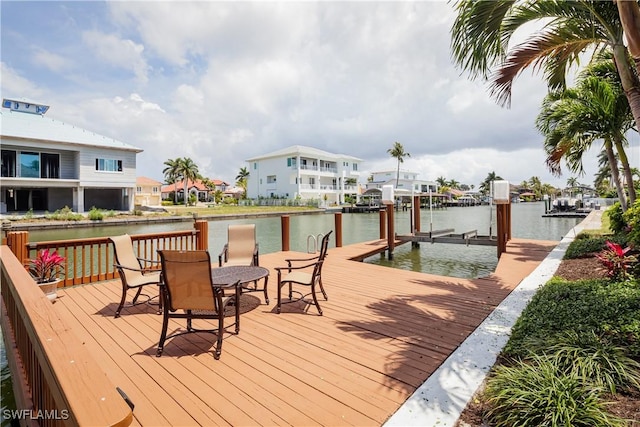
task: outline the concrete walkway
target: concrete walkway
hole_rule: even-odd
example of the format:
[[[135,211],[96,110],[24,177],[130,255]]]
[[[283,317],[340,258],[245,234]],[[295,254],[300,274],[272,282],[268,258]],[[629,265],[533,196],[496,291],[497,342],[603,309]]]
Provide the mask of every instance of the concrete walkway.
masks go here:
[[[581,231],[587,229],[600,229],[603,210],[593,210],[583,221],[568,232],[556,247],[529,276],[524,279],[511,293],[432,375],[427,379],[385,424],[386,427],[399,426],[443,427],[454,426],[469,401],[480,386],[508,340],[511,328],[538,289],[551,279],[557,269],[568,246]]]

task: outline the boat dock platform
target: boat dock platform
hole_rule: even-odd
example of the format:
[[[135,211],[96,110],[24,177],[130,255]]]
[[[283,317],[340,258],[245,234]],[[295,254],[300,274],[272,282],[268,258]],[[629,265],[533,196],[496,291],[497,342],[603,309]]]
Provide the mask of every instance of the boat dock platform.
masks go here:
[[[478,235],[477,230],[473,230],[462,233],[456,234],[454,229],[443,229],[429,232],[417,232],[410,234],[396,235],[396,239],[403,243],[408,242],[417,243],[421,242],[436,243],[460,244],[471,245],[498,246],[497,238],[485,235]]]
[[[226,335],[220,360],[213,359],[214,340],[206,334],[190,334],[172,339],[166,343],[162,357],[155,356],[162,320],[153,306],[141,305],[124,309],[119,319],[113,317],[121,291],[120,281],[112,280],[61,289],[52,308],[79,338],[91,356],[98,361],[111,381],[125,393],[134,405],[133,424],[143,426],[196,425],[273,425],[382,426],[462,343],[523,279],[533,271],[559,242],[512,239],[500,258],[495,272],[484,278],[468,279],[440,276],[353,261],[369,253],[380,253],[386,249],[386,240],[376,240],[330,249],[323,270],[323,281],[329,300],[319,299],[325,315],[319,317],[314,307],[303,303],[285,305],[280,315],[275,310],[277,274],[273,267],[286,265],[285,259],[308,255],[295,252],[279,252],[260,255],[260,265],[270,270],[268,292],[272,304],[266,306],[261,294],[244,294],[240,334]],[[171,319],[169,331],[183,326]]]

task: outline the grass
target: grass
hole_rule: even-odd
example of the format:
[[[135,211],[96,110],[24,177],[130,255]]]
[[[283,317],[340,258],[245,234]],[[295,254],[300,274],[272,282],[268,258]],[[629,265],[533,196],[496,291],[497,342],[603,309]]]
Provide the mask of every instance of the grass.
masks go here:
[[[163,206],[171,215],[187,216],[196,214],[200,217],[223,215],[243,215],[271,213],[301,212],[304,211],[319,211],[320,209],[311,207],[289,206],[248,206],[226,205],[218,205],[211,207],[180,206],[176,205],[172,206]]]

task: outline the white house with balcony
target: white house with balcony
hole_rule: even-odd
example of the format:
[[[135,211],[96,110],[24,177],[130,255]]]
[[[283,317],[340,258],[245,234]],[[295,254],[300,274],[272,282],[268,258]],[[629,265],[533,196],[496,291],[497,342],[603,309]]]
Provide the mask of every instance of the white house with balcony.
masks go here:
[[[298,198],[306,200],[315,199],[326,205],[343,203],[346,195],[357,196],[358,190],[357,182],[362,166],[362,159],[342,154],[336,154],[310,147],[298,145],[294,145],[277,151],[247,159],[249,174],[247,193],[247,198],[284,198],[293,199]]]
[[[3,99],[0,122],[1,167],[0,212],[53,211],[69,206],[74,212],[85,212],[94,207],[101,209],[129,211],[133,210],[136,185],[136,155],[143,150],[133,146],[45,116],[49,106],[22,99]]]
[[[399,178],[397,170],[389,170],[387,171],[381,171],[373,172],[365,186],[366,190],[377,189],[382,190],[383,186],[387,185],[391,185],[402,193],[407,194],[420,194],[430,192],[437,193],[438,189],[438,184],[433,181],[418,180],[418,173],[404,170],[399,170]]]

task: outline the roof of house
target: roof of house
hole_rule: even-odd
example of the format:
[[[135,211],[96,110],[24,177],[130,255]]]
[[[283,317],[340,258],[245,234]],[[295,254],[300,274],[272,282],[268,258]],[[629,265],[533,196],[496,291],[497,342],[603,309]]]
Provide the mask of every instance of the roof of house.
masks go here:
[[[162,185],[161,192],[169,192],[174,191],[174,187],[179,191],[184,190],[184,181],[179,181],[175,183]],[[200,191],[210,191],[204,184],[201,180],[197,180],[193,181],[188,179],[187,184],[187,188],[195,188]],[[223,181],[214,179],[210,181],[215,184],[213,185],[219,186],[226,185],[224,186],[230,185]]]
[[[107,137],[64,122],[41,115],[3,109],[0,113],[0,137],[5,138],[12,138],[42,141],[116,149],[138,152],[142,152],[143,150],[130,144]]]
[[[323,159],[331,159],[336,160],[345,159],[349,159],[357,161],[362,161],[362,159],[343,154],[332,153],[311,147],[299,145],[294,145],[282,149],[258,156],[247,159],[245,160],[248,162],[270,158],[287,156],[290,155],[298,155],[310,157],[315,157]]]
[[[154,179],[142,176],[140,176],[136,178],[136,185],[139,186],[151,186],[155,185],[160,186],[162,185],[162,182],[155,180]]]

